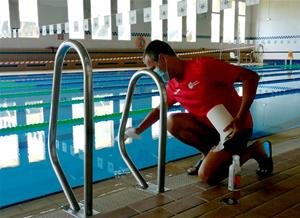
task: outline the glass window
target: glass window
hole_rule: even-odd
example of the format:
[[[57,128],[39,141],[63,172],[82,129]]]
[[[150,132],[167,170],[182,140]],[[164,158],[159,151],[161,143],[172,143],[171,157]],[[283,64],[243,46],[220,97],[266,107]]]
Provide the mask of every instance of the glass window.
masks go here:
[[[182,40],[182,17],[178,17],[177,14],[177,5],[180,0],[168,0],[168,22],[167,20],[168,26],[168,41],[176,41],[181,42]]]
[[[246,6],[245,2],[239,1],[239,15],[244,15],[245,17],[246,13]]]
[[[84,17],[83,0],[68,0],[68,11],[69,31],[69,37],[73,39],[84,39],[84,21],[83,23]]]
[[[238,20],[238,39],[240,43],[244,43],[245,41],[245,30],[246,14],[246,6],[245,2],[239,2],[238,9],[239,13]]]
[[[211,42],[220,42],[220,0],[212,0],[212,8],[211,25]]]
[[[228,43],[233,43],[234,41],[234,35],[235,17],[235,1],[232,1],[232,7],[230,8],[224,9],[223,29],[223,42]]]
[[[122,25],[119,25],[118,28],[118,39],[121,40],[131,40],[131,29],[129,11],[130,13],[130,0],[118,0],[117,3],[117,9],[118,13],[122,13]]]
[[[220,13],[220,0],[212,0],[212,12],[215,13]]]
[[[111,18],[111,1],[109,0],[91,0],[91,14],[92,20],[91,18],[92,32],[92,39],[97,39],[110,40],[112,39]]]
[[[39,34],[38,15],[38,5],[37,0],[19,0],[19,10],[20,22],[20,26],[19,37],[34,38],[39,38]]]
[[[159,6],[162,5],[162,0],[151,0],[151,15],[152,19],[151,26],[151,39],[154,40],[158,39],[159,40],[163,40],[162,27],[162,20],[160,20],[159,15],[159,10],[160,10]]]
[[[9,13],[9,1],[7,0],[1,0],[0,3],[0,38],[10,38],[11,36],[10,18]]]
[[[196,10],[196,0],[188,0],[187,3],[187,16],[186,20],[187,24],[186,23],[187,29],[186,38],[187,42],[196,42],[196,21],[197,17]]]
[[[216,13],[213,13],[211,19],[211,42],[220,42],[220,14]]]

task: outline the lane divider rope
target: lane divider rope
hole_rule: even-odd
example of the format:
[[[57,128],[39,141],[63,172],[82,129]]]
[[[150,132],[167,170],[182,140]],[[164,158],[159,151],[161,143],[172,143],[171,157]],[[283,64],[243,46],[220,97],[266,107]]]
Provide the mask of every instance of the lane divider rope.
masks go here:
[[[185,52],[180,52],[176,55],[180,56],[193,55],[198,54],[202,54],[215,53],[227,51],[240,50],[255,48],[257,46],[245,46],[243,47],[239,47],[223,49],[218,49],[205,51]],[[123,57],[103,58],[92,58],[91,61],[94,62],[105,62],[110,61],[129,60],[140,60],[144,57],[140,55],[138,56],[129,56]],[[28,64],[54,64],[54,61],[52,60],[43,60],[41,61],[4,61],[0,62],[0,65],[9,65]],[[63,62],[68,63],[79,63],[80,61],[80,59],[67,59]]]

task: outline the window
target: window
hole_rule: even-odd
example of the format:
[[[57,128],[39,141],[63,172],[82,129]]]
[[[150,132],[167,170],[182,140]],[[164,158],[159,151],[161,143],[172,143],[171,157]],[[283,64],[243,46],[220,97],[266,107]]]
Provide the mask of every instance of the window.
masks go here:
[[[241,43],[245,43],[245,30],[246,14],[246,6],[245,2],[241,2],[240,0],[238,7],[238,15],[239,13],[238,18],[238,42]]]
[[[69,37],[73,39],[84,39],[84,27],[83,0],[68,0],[68,11],[69,31]]]
[[[180,0],[168,0],[168,22],[167,20],[168,26],[168,41],[176,41],[181,42],[182,40],[182,17],[178,17],[177,14],[177,5]]]
[[[187,42],[196,42],[196,18],[197,20],[196,11],[196,0],[188,0],[187,3],[187,16],[186,20],[187,24],[186,23],[187,29],[186,38]]]
[[[234,41],[234,35],[235,17],[235,1],[232,1],[232,7],[230,8],[224,9],[223,29],[223,42],[228,43],[233,43]]]
[[[7,0],[1,0],[0,3],[0,38],[10,38],[11,36],[10,24],[9,7],[9,1]]]
[[[37,0],[19,0],[19,10],[20,22],[20,26],[19,37],[34,38],[39,38],[39,34],[38,15],[38,7]]]
[[[212,0],[212,8],[211,25],[211,42],[220,42],[220,0]]]
[[[130,0],[118,0],[117,3],[117,10],[120,15],[121,12],[122,16],[122,25],[119,25],[118,28],[118,39],[121,40],[131,40],[131,29],[129,11],[130,13]]]
[[[154,40],[158,39],[159,40],[163,40],[162,27],[162,20],[160,20],[159,15],[159,6],[162,5],[162,0],[151,0],[151,16],[152,20],[151,25],[151,39]]]
[[[91,13],[92,35],[92,39],[97,39],[110,40],[112,39],[111,18],[111,1],[109,0],[91,0]]]

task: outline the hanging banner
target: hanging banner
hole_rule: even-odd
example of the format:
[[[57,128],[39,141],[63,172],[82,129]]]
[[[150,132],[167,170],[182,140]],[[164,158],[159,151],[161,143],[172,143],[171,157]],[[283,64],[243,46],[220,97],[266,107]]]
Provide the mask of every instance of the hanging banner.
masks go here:
[[[144,8],[143,10],[144,14],[143,12],[144,16],[144,23],[149,22],[151,22],[151,9],[149,6],[148,8]]]
[[[232,8],[232,0],[221,0],[220,9],[221,10]]]
[[[42,26],[42,36],[46,36],[47,34],[47,30],[46,26]]]
[[[121,26],[123,23],[123,14],[122,13],[118,13],[117,15],[116,13],[116,26]]]
[[[166,4],[162,5],[160,5],[159,19],[160,18],[162,20],[166,20],[168,17],[168,5]]]
[[[74,29],[74,32],[79,32],[79,22],[78,21],[74,21],[73,25]]]
[[[88,19],[84,19],[84,31],[89,31],[89,23]]]
[[[99,17],[95,17],[93,18],[92,19],[92,27],[93,31],[97,30],[99,27]]]
[[[49,25],[49,35],[54,35],[54,25]]]
[[[184,0],[177,3],[177,15],[178,17],[187,16],[187,2],[188,1]]]
[[[259,4],[260,2],[260,0],[246,0],[246,6],[250,6]]]
[[[60,34],[62,33],[62,28],[61,24],[57,24],[56,26],[57,32],[55,33]]]
[[[111,22],[110,15],[106,15],[105,17],[104,15],[104,27],[107,28],[111,26]]]
[[[197,14],[201,14],[209,12],[208,11],[208,0],[197,0],[196,6],[197,10]]]
[[[132,12],[131,10],[129,14],[130,18],[130,24],[136,24],[137,23],[136,18],[137,20],[136,10],[132,10]]]
[[[65,33],[69,33],[69,23],[67,21],[65,24]]]

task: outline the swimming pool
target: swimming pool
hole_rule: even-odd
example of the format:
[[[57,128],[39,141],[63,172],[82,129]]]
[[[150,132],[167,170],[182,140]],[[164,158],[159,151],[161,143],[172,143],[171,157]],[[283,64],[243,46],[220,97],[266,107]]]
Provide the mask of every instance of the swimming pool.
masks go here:
[[[46,145],[47,140],[52,80],[52,74],[35,74],[33,75],[1,76],[0,122],[0,176],[1,180],[0,191],[0,208],[19,202],[61,191],[60,187],[49,160]],[[93,73],[95,113],[95,130],[93,166],[93,181],[98,181],[113,177],[128,170],[119,153],[117,143],[114,139],[117,135],[122,110],[129,80],[134,71],[121,71],[119,72],[97,72]],[[59,112],[58,116],[57,147],[59,158],[68,180],[72,187],[81,186],[83,182],[83,147],[82,126],[83,107],[82,92],[82,73],[64,73],[62,81],[62,87]],[[283,84],[269,82],[271,83],[259,85],[258,95],[251,109],[255,122],[254,137],[270,134],[288,128],[299,126],[300,95],[298,91],[285,86],[289,81]],[[127,141],[127,150],[134,163],[140,168],[145,168],[157,165],[158,125],[155,125],[142,134],[142,140]],[[155,84],[150,78],[145,77],[139,80],[133,100],[131,118],[128,122],[135,126],[141,121],[151,108],[157,105],[159,100]],[[181,143],[169,135],[167,141],[167,162],[195,154],[196,150]],[[283,117],[281,108],[282,102],[286,105]],[[179,105],[172,110],[184,111]]]

